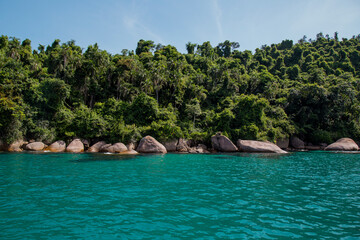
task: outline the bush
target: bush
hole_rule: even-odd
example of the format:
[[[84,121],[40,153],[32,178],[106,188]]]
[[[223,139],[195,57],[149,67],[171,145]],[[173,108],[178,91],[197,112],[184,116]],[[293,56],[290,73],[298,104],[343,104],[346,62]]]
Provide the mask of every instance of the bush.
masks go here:
[[[141,133],[139,129],[134,124],[132,125],[126,125],[123,121],[119,121],[111,124],[111,129],[109,135],[109,141],[114,143],[115,142],[121,142],[126,144],[132,142],[136,142],[140,140],[141,138]]]
[[[233,140],[235,141],[239,139],[253,140],[257,140],[258,138],[259,133],[259,129],[255,124],[252,124],[248,125],[244,125],[240,128],[238,129],[234,129],[232,135],[231,133],[232,139]]]
[[[95,138],[104,137],[108,127],[109,127],[109,123],[103,119],[103,117],[84,105],[80,105],[79,107],[74,110],[74,118],[72,123],[71,124],[70,129],[73,130],[68,132],[74,132],[76,136],[90,139]]]
[[[332,134],[329,132],[324,130],[318,129],[314,131],[310,134],[310,136],[308,140],[309,141],[314,144],[326,143],[329,144],[333,142]]]
[[[163,121],[159,120],[161,121],[153,121],[150,126],[144,127],[143,130],[143,134],[152,136],[158,140],[164,141],[165,140],[177,138],[183,138],[184,136],[183,132],[182,132],[181,128],[171,121]]]
[[[35,139],[36,141],[40,141],[46,143],[44,144],[49,144],[53,142],[56,138],[56,133],[55,128],[51,128],[48,121],[44,120],[45,121],[37,121],[34,128],[29,130],[28,136],[31,138]]]

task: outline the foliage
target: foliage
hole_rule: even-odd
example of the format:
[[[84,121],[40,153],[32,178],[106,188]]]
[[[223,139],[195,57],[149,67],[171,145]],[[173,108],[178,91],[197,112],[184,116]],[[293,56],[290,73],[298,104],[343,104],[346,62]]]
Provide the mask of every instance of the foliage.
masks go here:
[[[209,142],[212,135],[220,131],[235,141],[240,138],[273,141],[295,134],[312,143],[329,143],[339,137],[360,138],[360,46],[359,37],[339,40],[336,32],[333,39],[319,33],[313,41],[305,36],[296,43],[289,40],[256,49],[254,53],[248,50],[239,51],[240,44],[227,40],[213,47],[209,41],[201,44],[188,42],[186,46],[187,54],[180,53],[174,46],[157,44],[150,40],[140,40],[135,51],[124,49],[121,54],[112,55],[95,44],[84,50],[72,40],[64,43],[57,39],[49,46],[40,45],[34,51],[28,38],[22,42],[15,37],[0,36],[0,138],[9,143],[23,137],[48,142],[58,139],[67,139],[77,137],[127,142],[137,141],[143,136],[149,134],[161,140],[184,137],[200,142]]]

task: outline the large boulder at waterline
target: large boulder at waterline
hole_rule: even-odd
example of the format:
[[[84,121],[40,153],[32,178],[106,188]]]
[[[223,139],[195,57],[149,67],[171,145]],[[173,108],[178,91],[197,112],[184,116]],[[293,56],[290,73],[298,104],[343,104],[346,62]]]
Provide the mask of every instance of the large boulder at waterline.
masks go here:
[[[111,153],[119,153],[123,152],[128,151],[127,147],[122,143],[116,143],[107,148],[107,151]]]
[[[102,146],[106,144],[106,142],[102,141],[100,141],[96,143],[91,146],[87,151],[88,152],[99,152]]]
[[[224,136],[219,133],[217,133],[217,134],[211,137],[211,140],[213,148],[218,151],[223,152],[233,152],[238,151],[238,149],[231,140]]]
[[[22,140],[18,140],[12,143],[8,146],[7,151],[12,152],[20,152],[24,149],[22,149],[23,145],[27,144],[29,143]]]
[[[41,151],[47,146],[44,143],[40,142],[33,142],[28,144],[27,144],[25,148],[26,150],[33,151]]]
[[[349,138],[342,138],[336,141],[336,142],[331,144],[325,148],[325,150],[336,151],[358,151],[359,149],[358,145],[355,142],[355,141]]]
[[[237,145],[239,149],[239,151],[246,152],[258,152],[277,153],[287,153],[287,152],[283,150],[276,145],[272,143],[268,142],[259,141],[251,140],[243,140],[239,139],[237,142]]]
[[[295,136],[291,137],[290,142],[290,144],[293,148],[298,149],[304,149],[305,147],[305,145],[303,141],[297,137],[293,137]]]
[[[52,152],[65,152],[66,148],[66,143],[64,141],[60,140],[58,141],[57,141],[53,143],[48,147],[45,150]]]
[[[67,146],[66,151],[69,152],[76,153],[83,152],[84,150],[84,145],[80,139],[76,139],[74,140]]]
[[[146,136],[140,140],[140,142],[137,148],[137,152],[144,153],[167,153],[167,151],[165,147],[154,138],[150,136]]]

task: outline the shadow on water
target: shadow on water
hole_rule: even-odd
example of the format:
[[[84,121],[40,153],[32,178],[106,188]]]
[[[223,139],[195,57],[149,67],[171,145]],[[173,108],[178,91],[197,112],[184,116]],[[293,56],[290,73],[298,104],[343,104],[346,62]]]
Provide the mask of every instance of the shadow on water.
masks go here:
[[[123,155],[119,154],[97,153],[73,153],[61,152],[57,153],[49,152],[25,151],[20,153],[16,153],[0,152],[0,161],[1,159],[1,155],[13,156],[13,159],[16,160],[16,159],[21,160],[27,159],[31,156],[38,160],[57,160],[55,159],[64,160],[70,162],[80,163],[100,161],[117,161],[134,160],[138,155]]]
[[[226,159],[245,158],[266,159],[281,159],[284,157],[292,155],[294,153],[277,154],[279,153],[250,153],[237,152],[233,153],[221,153],[221,155],[218,155],[214,157],[217,159]]]
[[[360,151],[323,151],[331,154],[360,154]]]
[[[84,163],[90,162],[105,161],[122,161],[133,160],[138,156],[134,155],[124,155],[116,154],[98,153],[85,153],[79,155],[79,158],[69,160],[69,162]]]

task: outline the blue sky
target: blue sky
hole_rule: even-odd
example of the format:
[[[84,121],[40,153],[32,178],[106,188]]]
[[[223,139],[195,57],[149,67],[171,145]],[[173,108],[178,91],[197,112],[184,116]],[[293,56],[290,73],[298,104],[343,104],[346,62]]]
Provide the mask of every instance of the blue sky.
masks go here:
[[[103,0],[99,1],[91,0],[0,0],[0,35],[14,36],[23,40],[28,37],[32,42],[32,47],[37,48],[38,44],[49,45],[57,38],[64,42],[74,39],[79,46],[86,49],[88,45],[98,43],[100,48],[108,51],[113,54],[120,53],[122,49],[135,50],[137,42],[141,39],[150,40],[165,45],[169,44],[174,46],[181,52],[185,53],[185,44],[189,41],[193,43],[202,43],[209,40],[213,46],[226,40],[240,42],[240,50],[254,50],[266,44],[278,43],[285,39],[299,40],[304,35],[314,39],[317,33],[322,32],[331,36],[335,31],[339,31],[339,36],[349,38],[360,33],[360,0],[354,0],[238,0]]]

